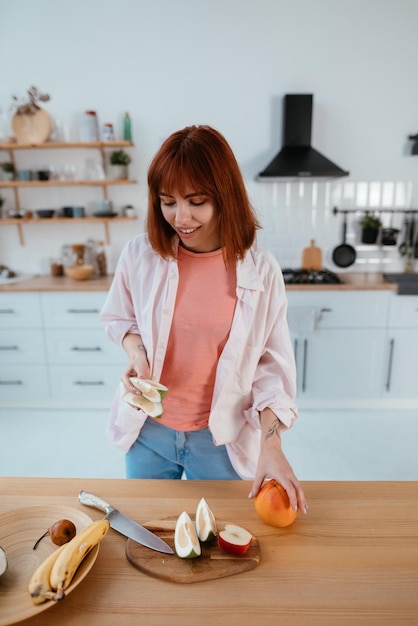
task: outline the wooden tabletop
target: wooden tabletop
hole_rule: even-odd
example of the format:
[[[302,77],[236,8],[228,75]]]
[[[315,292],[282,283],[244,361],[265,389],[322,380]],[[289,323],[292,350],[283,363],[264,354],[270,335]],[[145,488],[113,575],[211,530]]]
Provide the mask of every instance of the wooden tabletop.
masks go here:
[[[225,624],[233,626],[273,625],[300,626],[410,626],[418,624],[418,482],[305,482],[304,487],[309,505],[308,515],[300,515],[288,529],[276,529],[267,525],[256,515],[252,501],[247,498],[251,483],[244,481],[174,481],[80,479],[0,478],[0,513],[21,507],[64,504],[86,512],[95,520],[103,514],[78,503],[78,494],[81,488],[95,493],[141,523],[178,514],[185,510],[193,514],[200,498],[204,496],[217,517],[245,527],[259,539],[262,560],[253,570],[223,579],[189,584],[167,582],[147,575],[134,568],[125,557],[126,539],[111,529],[102,542],[97,560],[86,578],[60,603],[20,624],[27,626],[129,626],[133,624],[164,626],[179,624],[186,626]]]

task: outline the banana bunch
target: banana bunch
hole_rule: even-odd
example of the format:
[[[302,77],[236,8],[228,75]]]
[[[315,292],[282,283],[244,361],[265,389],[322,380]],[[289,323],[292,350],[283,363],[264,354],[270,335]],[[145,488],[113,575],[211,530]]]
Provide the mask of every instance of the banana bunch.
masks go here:
[[[65,591],[69,586],[79,566],[85,557],[105,536],[110,526],[109,521],[104,519],[93,522],[77,534],[72,540],[58,548],[41,563],[32,576],[29,583],[29,593],[34,604],[40,604],[48,600],[58,601],[65,597]]]

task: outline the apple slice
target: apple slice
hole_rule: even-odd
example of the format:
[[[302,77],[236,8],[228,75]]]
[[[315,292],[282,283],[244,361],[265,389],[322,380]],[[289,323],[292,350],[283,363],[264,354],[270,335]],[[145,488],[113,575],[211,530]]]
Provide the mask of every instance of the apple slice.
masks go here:
[[[233,524],[226,524],[224,530],[219,532],[218,539],[218,545],[221,550],[233,556],[241,556],[246,553],[250,546],[252,541],[252,536],[250,532],[243,528]]]

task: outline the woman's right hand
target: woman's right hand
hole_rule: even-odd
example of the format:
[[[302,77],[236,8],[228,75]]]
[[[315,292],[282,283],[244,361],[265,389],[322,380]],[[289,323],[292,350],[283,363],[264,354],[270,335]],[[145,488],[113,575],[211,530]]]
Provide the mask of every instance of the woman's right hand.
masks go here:
[[[126,390],[134,393],[138,391],[131,383],[129,380],[130,377],[137,377],[146,379],[150,378],[150,369],[145,348],[139,335],[127,334],[124,338],[122,344],[129,357],[129,363],[122,375],[121,380]]]

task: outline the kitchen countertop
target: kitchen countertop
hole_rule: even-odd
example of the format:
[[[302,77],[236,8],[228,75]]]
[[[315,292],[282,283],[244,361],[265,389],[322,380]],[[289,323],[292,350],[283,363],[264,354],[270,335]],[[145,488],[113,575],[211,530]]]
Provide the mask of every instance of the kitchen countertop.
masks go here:
[[[14,283],[0,284],[0,292],[23,292],[78,291],[82,292],[101,291],[107,291],[111,284],[113,277],[112,275],[90,279],[83,281],[78,281],[65,277],[53,277],[49,275],[36,276],[27,280]],[[302,284],[290,284],[286,286],[287,291],[360,291],[381,290],[392,291],[396,292],[398,288],[397,284],[385,281],[381,273],[362,273],[358,272],[352,273],[340,274],[343,284],[326,284],[322,285]]]
[[[96,562],[86,578],[60,603],[20,624],[27,626],[131,626],[134,622],[144,626],[201,625],[223,624],[242,626],[287,624],[293,626],[404,626],[418,623],[418,482],[370,482],[308,481],[303,483],[309,506],[308,514],[299,516],[288,529],[277,529],[267,525],[256,515],[252,501],[247,498],[251,483],[247,481],[170,481],[166,480],[2,478],[0,485],[0,514],[20,507],[63,504],[88,513],[92,519],[101,519],[102,513],[79,504],[78,492],[84,489],[99,495],[123,512],[141,522],[178,515],[184,510],[193,513],[201,496],[205,498],[217,517],[245,527],[260,541],[261,560],[253,570],[226,578],[190,584],[167,582],[147,575],[134,568],[125,557],[126,539],[111,529],[102,542]]]

